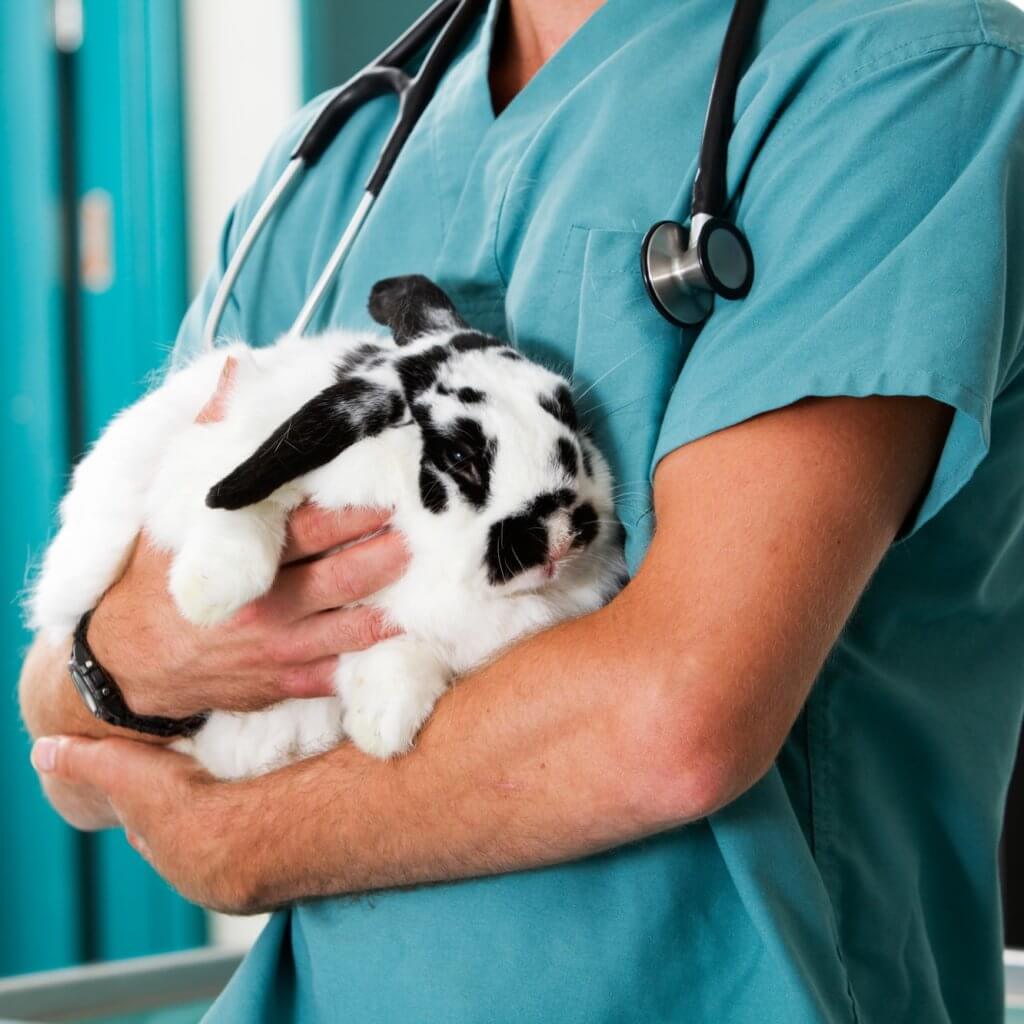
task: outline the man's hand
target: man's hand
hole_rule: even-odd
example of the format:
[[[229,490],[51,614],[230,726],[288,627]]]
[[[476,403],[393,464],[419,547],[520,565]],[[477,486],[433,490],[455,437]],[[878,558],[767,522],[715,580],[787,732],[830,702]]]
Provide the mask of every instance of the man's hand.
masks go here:
[[[239,819],[233,786],[215,781],[188,757],[153,745],[117,738],[98,740],[77,737],[49,737],[37,741],[32,751],[32,763],[49,785],[68,785],[105,795],[111,815],[110,825],[123,825],[129,843],[186,898],[209,908],[229,913],[244,912],[248,907],[246,863],[250,857],[243,851],[252,840],[243,820]]]
[[[292,514],[281,568],[270,592],[216,628],[200,630],[179,616],[166,588],[171,558],[140,537],[120,580],[105,594],[93,614],[88,639],[98,659],[117,681],[130,708],[137,714],[185,717],[201,710],[251,710],[288,698],[330,695],[335,660],[340,653],[362,649],[390,634],[376,610],[351,606],[393,582],[403,572],[407,556],[401,538],[387,530],[389,514],[384,510],[357,509],[329,511],[305,505]],[[72,687],[65,667],[71,642],[56,648],[37,639],[26,659],[18,686],[23,718],[33,737],[63,733],[91,736],[120,735],[155,745],[163,740],[115,729],[91,717]],[[44,772],[42,782],[49,799],[69,823],[85,830],[115,825],[117,817],[102,789]],[[195,421],[214,422],[224,418],[236,371],[235,359],[228,357],[215,390]]]
[[[271,591],[218,626],[200,629],[181,617],[167,591],[170,556],[141,538],[121,579],[101,600],[90,623],[89,642],[99,660],[117,681],[130,708],[138,714],[183,717],[207,709],[250,711],[287,698],[330,695],[337,654],[362,649],[390,634],[376,609],[348,606],[362,600],[394,581],[403,571],[407,555],[399,535],[388,531],[354,543],[387,527],[388,514],[381,510],[326,511],[305,505],[292,515],[283,565]],[[351,545],[331,553],[322,553],[342,545]]]
[[[286,697],[310,697],[330,693],[331,670],[338,653],[368,646],[386,633],[372,609],[341,607],[365,597],[399,577],[408,558],[400,537],[388,531],[359,541],[387,525],[387,513],[368,510],[326,511],[305,505],[292,515],[283,566],[270,593],[215,629],[197,629],[181,618],[167,593],[168,557],[141,539],[121,580],[107,593],[94,614],[88,635],[93,649],[124,691],[129,707],[137,713],[181,717],[203,709],[243,709],[259,707]],[[55,648],[38,639],[26,658],[19,685],[23,719],[33,737],[59,734],[114,735],[155,744],[161,740],[111,728],[91,716],[70,682],[66,665],[69,645]],[[74,826],[88,830],[109,827],[117,821],[104,795],[90,787],[44,775],[44,789],[57,810]]]

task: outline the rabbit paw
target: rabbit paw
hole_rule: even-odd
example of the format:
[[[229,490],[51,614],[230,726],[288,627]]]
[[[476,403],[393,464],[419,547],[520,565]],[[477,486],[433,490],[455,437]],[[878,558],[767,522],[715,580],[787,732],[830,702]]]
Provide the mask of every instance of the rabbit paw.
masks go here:
[[[271,587],[278,568],[280,541],[267,535],[268,531],[251,530],[237,524],[232,531],[222,530],[189,543],[177,554],[170,572],[169,587],[181,615],[197,626],[211,626],[223,621],[245,605],[265,594]]]
[[[377,645],[368,651],[343,659],[339,673],[339,688],[345,707],[343,726],[346,733],[359,748],[371,756],[386,759],[406,752],[447,685],[447,671],[430,650],[404,638],[398,638]]]

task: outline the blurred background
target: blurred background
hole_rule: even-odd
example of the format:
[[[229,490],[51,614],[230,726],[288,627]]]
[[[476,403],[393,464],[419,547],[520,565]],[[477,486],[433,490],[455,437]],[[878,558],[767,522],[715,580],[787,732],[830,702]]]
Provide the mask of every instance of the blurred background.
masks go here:
[[[0,566],[0,648],[6,692],[0,710],[0,976],[194,947],[210,942],[243,944],[253,924],[210,918],[176,897],[117,834],[82,835],[64,826],[39,795],[16,705],[15,682],[26,643],[17,597],[25,583],[25,564],[43,548],[72,463],[112,414],[138,396],[149,374],[164,364],[181,317],[210,260],[222,221],[288,118],[305,100],[345,79],[408,25],[427,5],[423,0],[0,0],[0,479],[2,483]],[[1012,793],[1003,857],[1009,941],[1024,947],[1024,874],[1017,878],[1024,844],[1024,786]]]
[[[17,597],[25,582],[26,562],[44,546],[73,461],[115,412],[138,396],[149,374],[163,365],[190,297],[210,262],[223,219],[290,115],[307,99],[347,78],[401,32],[426,6],[426,0],[6,0],[0,0],[0,450],[3,499],[0,514],[0,653],[5,690],[0,713],[0,976],[191,947],[213,940],[240,942],[253,927],[216,921],[176,897],[117,834],[80,835],[64,825],[41,798],[16,705],[15,684],[26,643]]]

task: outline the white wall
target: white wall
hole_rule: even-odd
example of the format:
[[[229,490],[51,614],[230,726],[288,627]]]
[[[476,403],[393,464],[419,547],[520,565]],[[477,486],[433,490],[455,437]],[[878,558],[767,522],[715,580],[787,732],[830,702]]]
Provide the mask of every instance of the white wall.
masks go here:
[[[190,279],[193,294],[212,263],[223,222],[237,196],[249,186],[268,150],[301,100],[301,54],[298,0],[185,0],[183,41],[186,100],[187,191]],[[246,947],[262,927],[264,918],[229,918],[210,914],[211,939],[217,944]]]
[[[194,292],[213,259],[221,226],[235,199],[251,182],[270,146],[300,103],[301,71],[299,0],[184,0],[184,63],[185,67],[188,221],[190,244],[190,280]]]

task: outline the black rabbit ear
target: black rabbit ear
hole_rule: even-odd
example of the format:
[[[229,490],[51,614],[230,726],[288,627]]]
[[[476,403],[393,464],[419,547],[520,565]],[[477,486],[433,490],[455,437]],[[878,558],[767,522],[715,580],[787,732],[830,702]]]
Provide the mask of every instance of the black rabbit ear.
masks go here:
[[[461,329],[467,326],[458,313],[448,295],[429,279],[421,275],[408,275],[378,281],[372,288],[368,304],[369,312],[375,321],[390,328],[397,344],[404,345],[417,337],[432,331]]]
[[[285,484],[325,464],[360,440],[377,435],[403,418],[406,404],[399,393],[352,376],[319,393],[272,433],[256,452],[209,490],[205,503],[212,508],[236,510],[263,500]]]

